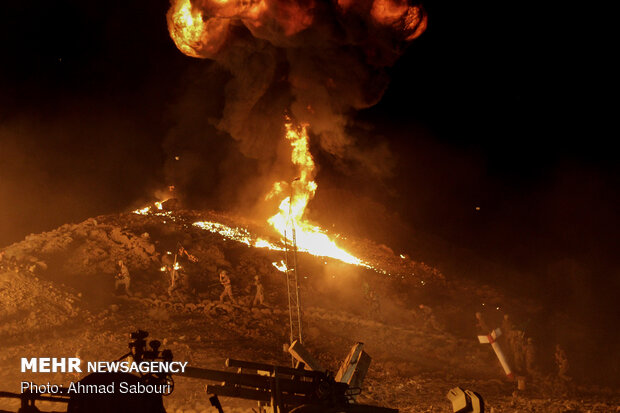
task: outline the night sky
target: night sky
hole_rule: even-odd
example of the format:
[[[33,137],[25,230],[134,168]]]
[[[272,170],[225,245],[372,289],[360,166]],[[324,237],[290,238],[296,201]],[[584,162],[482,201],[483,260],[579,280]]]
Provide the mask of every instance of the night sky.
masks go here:
[[[584,307],[617,312],[610,297],[620,287],[618,258],[618,210],[620,174],[617,152],[612,149],[618,126],[611,128],[605,57],[599,57],[592,44],[597,42],[570,8],[548,9],[518,3],[428,2],[429,27],[389,72],[392,81],[380,104],[355,114],[349,127],[361,146],[380,143],[389,148],[390,173],[374,176],[371,172],[330,163],[330,158],[317,152],[319,190],[313,215],[346,230],[374,238],[454,271],[469,257],[479,257],[522,274],[524,284],[549,293],[554,301],[567,297]],[[128,211],[152,199],[153,193],[174,177],[191,206],[228,209],[238,207],[240,198],[235,190],[252,172],[252,161],[245,162],[230,138],[210,127],[206,119],[216,116],[222,97],[210,92],[226,74],[211,62],[185,57],[173,44],[166,27],[167,0],[99,1],[16,2],[2,6],[0,89],[0,245],[7,245],[31,234],[100,214]],[[339,216],[325,207],[335,200],[357,199],[368,208]],[[502,275],[469,269],[466,274],[491,281]],[[171,172],[170,157],[180,152],[182,165]],[[212,78],[195,78],[210,71]]]

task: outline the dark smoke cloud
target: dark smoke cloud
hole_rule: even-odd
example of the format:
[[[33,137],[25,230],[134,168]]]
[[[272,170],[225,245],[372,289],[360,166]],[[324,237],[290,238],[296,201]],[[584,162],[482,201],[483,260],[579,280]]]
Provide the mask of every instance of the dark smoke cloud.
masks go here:
[[[262,160],[277,157],[277,149],[283,135],[284,114],[288,114],[298,122],[309,124],[311,132],[317,139],[320,149],[338,159],[373,164],[378,160],[385,161],[385,147],[363,151],[354,146],[355,141],[347,132],[349,117],[354,111],[372,106],[380,100],[389,82],[385,69],[394,64],[409,42],[423,32],[426,25],[426,17],[421,6],[397,0],[318,2],[313,1],[265,0],[261,2],[218,2],[199,0],[192,2],[193,11],[202,14],[207,34],[198,41],[184,43],[177,38],[183,31],[183,24],[176,19],[175,12],[183,5],[181,0],[174,3],[168,15],[169,29],[174,40],[184,53],[197,57],[213,59],[232,75],[225,86],[225,103],[220,118],[215,124],[218,129],[231,135],[239,144],[239,149],[245,156]],[[386,173],[385,168],[374,168],[375,173]]]

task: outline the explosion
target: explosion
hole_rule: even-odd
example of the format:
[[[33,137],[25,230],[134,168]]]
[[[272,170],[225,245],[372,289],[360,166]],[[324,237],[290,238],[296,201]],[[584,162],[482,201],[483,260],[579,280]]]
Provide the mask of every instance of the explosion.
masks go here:
[[[190,0],[179,0],[173,4],[171,11],[169,25],[171,36],[177,46],[184,54],[194,57],[200,57],[212,55],[218,51],[222,45],[225,39],[229,22],[225,20],[211,18],[204,22],[201,12],[193,8]]]
[[[389,82],[385,69],[393,65],[411,41],[423,33],[427,24],[427,16],[423,8],[413,0],[336,0],[321,2],[314,0],[173,0],[167,16],[169,32],[179,50],[188,56],[213,60],[230,75],[222,91],[225,96],[221,117],[213,125],[239,142],[239,150],[247,157],[267,161],[273,156],[273,149],[279,142],[282,124],[278,121],[284,112],[301,124],[308,124],[321,149],[334,156],[372,165],[377,164],[372,151],[366,152],[355,146],[355,141],[346,131],[350,113],[372,106],[380,100]]]
[[[240,24],[249,30],[254,37],[264,39],[280,47],[286,47],[286,42],[278,41],[295,35],[314,25],[325,26],[327,18],[335,16],[340,19],[339,25],[351,33],[353,24],[346,20],[352,19],[362,21],[371,26],[388,26],[405,41],[410,41],[422,34],[426,27],[426,15],[420,5],[411,4],[406,0],[380,0],[366,1],[338,0],[332,3],[318,4],[313,0],[296,1],[282,0],[174,0],[168,14],[168,25],[171,36],[178,48],[185,54],[192,57],[213,58],[220,50],[233,30],[232,26]]]

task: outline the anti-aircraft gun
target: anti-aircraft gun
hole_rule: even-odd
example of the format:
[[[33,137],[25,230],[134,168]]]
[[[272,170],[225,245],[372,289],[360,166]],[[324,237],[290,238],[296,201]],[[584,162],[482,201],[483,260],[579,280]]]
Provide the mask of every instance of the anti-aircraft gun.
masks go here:
[[[354,401],[361,392],[361,384],[370,363],[370,357],[364,352],[362,343],[356,344],[336,375],[324,370],[299,342],[294,342],[289,350],[297,361],[297,367],[291,367],[231,359],[227,359],[225,365],[230,368],[236,368],[237,372],[187,367],[182,375],[188,377],[224,383],[219,385],[206,385],[206,393],[214,395],[210,401],[223,413],[217,397],[222,396],[258,401],[260,412],[281,413],[322,413],[337,412],[360,413],[395,413],[399,410],[381,407],[359,404]]]

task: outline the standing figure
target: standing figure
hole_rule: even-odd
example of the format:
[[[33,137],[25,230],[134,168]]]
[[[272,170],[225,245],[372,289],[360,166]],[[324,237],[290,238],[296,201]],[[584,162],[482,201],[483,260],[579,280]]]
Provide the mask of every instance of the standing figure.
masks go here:
[[[168,295],[171,296],[176,287],[178,276],[178,270],[180,266],[177,261],[179,255],[175,254],[173,255],[169,250],[166,253],[162,255],[162,264],[161,271],[168,275],[169,286],[167,290]]]
[[[525,360],[526,370],[529,375],[533,376],[536,372],[536,348],[533,340],[531,337],[527,339],[527,343],[525,347]]]
[[[558,368],[558,375],[562,380],[566,381],[570,381],[570,377],[568,376],[569,364],[566,353],[562,347],[558,344],[556,344],[555,351],[555,358],[556,364]]]
[[[481,313],[476,311],[475,316],[477,321],[476,322],[476,327],[479,333],[484,335],[488,334],[491,330],[483,318]]]
[[[501,324],[502,333],[506,338],[509,342],[513,332],[513,326],[512,321],[509,316],[508,314],[505,314],[503,318],[502,325]]]
[[[128,270],[122,260],[118,260],[118,271],[115,277],[115,290],[118,291],[119,286],[124,285],[127,295],[130,295],[130,275]]]
[[[221,270],[219,274],[219,278],[220,282],[224,289],[220,296],[220,302],[223,302],[225,297],[228,296],[232,304],[236,304],[235,300],[232,293],[231,281],[226,270]]]
[[[169,270],[170,281],[170,285],[167,291],[169,296],[171,296],[173,292],[177,287],[177,285],[179,278],[179,273],[177,267],[176,269],[176,264],[172,266],[171,266]]]
[[[437,330],[441,330],[442,328],[437,321],[434,314],[432,309],[428,306],[421,304],[420,303],[419,308],[420,310],[424,319],[425,325],[427,328],[429,326]]]
[[[168,272],[170,285],[167,292],[170,297],[175,290],[181,290],[187,287],[186,280],[186,273],[182,272],[186,264],[185,258],[190,262],[194,263],[198,261],[196,257],[188,252],[180,243],[177,243],[177,251],[175,255],[168,251],[162,258],[162,265],[163,263],[162,271]]]
[[[380,317],[381,315],[381,306],[379,298],[375,290],[374,289],[370,289],[369,294],[370,305],[369,306],[370,313],[372,317]]]
[[[363,282],[362,288],[363,288],[364,299],[367,311],[368,311],[368,316],[372,318],[379,317],[380,315],[380,303],[376,293],[374,289],[370,287],[370,286],[367,282]]]
[[[252,306],[260,305],[264,305],[264,288],[258,275],[257,274],[254,278],[254,284],[256,288],[256,293],[253,301]]]
[[[524,332],[520,330],[513,330],[510,345],[514,359],[515,369],[518,373],[523,373],[525,369],[525,350],[526,345]]]
[[[504,352],[507,359],[510,365],[514,366],[514,356],[511,343],[512,343],[513,339],[512,337],[514,333],[514,326],[511,319],[508,314],[504,314],[501,326],[502,335],[503,336],[499,338],[502,343],[502,347],[506,350]]]

